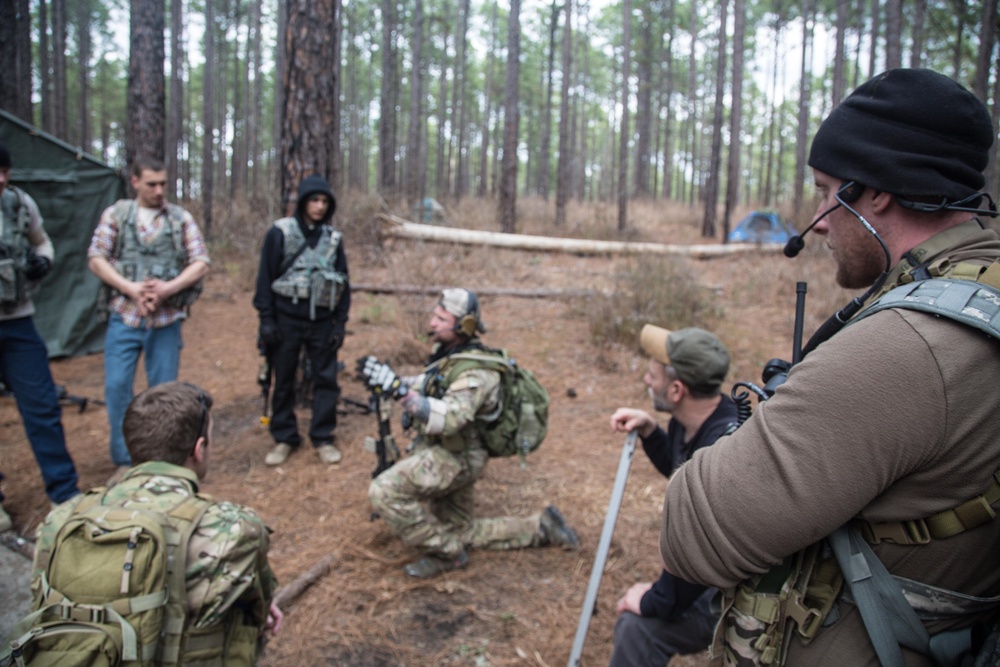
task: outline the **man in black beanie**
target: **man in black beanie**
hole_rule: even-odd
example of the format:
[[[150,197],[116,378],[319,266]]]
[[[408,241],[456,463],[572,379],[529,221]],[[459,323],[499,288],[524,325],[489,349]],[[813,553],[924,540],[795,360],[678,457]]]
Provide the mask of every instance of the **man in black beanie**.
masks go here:
[[[1000,342],[968,323],[1000,322],[1000,238],[976,216],[987,214],[983,174],[995,132],[985,105],[953,80],[929,70],[895,69],[861,85],[823,122],[813,142],[810,159],[820,199],[813,231],[825,237],[837,264],[838,283],[850,289],[869,289],[818,331],[781,387],[733,434],[698,452],[670,478],[660,542],[665,565],[674,575],[726,591],[713,651],[727,665],[938,665],[974,652],[1000,607],[1000,571],[993,556],[1000,547],[1000,521],[993,521],[1000,498],[1000,394],[989,389],[1000,375]],[[865,629],[895,615],[908,620],[909,639]],[[960,312],[946,303],[947,285],[976,294]],[[928,634],[953,641],[951,657],[929,657]],[[876,307],[875,300],[901,284],[918,297],[887,296],[889,308]],[[879,570],[885,570],[885,597],[865,593]],[[932,303],[944,317],[913,309],[913,301]],[[884,600],[902,600],[891,615]]]

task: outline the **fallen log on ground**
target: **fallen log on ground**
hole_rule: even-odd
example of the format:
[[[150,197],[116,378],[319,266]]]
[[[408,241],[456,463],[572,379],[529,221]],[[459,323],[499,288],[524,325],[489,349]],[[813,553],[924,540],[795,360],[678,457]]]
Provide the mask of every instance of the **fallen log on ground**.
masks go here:
[[[301,574],[288,584],[279,588],[274,597],[273,601],[282,611],[286,609],[311,586],[317,581],[328,574],[335,559],[335,555],[328,555],[307,571]]]
[[[30,560],[34,559],[35,550],[34,543],[19,536],[12,531],[7,531],[0,534],[0,545],[15,551]]]
[[[559,238],[483,231],[444,227],[414,223],[390,214],[378,213],[375,217],[383,222],[380,231],[383,237],[416,239],[428,241],[500,247],[529,250],[565,252],[584,255],[593,254],[671,254],[703,259],[749,252],[781,252],[785,244],[751,244],[743,243],[719,244],[696,244],[688,245]]]

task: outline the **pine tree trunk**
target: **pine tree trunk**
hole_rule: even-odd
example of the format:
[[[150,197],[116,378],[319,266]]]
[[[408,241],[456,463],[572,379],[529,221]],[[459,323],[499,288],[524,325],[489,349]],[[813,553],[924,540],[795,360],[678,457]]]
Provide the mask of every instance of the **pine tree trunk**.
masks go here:
[[[50,38],[50,29],[48,17],[48,6],[46,0],[39,0],[38,6],[39,26],[39,58],[40,80],[41,112],[41,126],[44,131],[52,133],[54,121],[52,103],[51,59]]]
[[[30,70],[30,27],[29,14],[22,13],[21,0],[17,4],[10,0],[4,0],[0,5],[0,63],[4,63],[6,67],[5,75],[0,77],[0,108],[8,110],[26,122],[31,122],[30,97],[30,77],[25,87],[22,75],[22,62],[26,61]],[[24,51],[24,36],[29,38],[27,54]]]
[[[65,0],[52,0],[52,50],[53,124],[52,131],[56,136],[65,139],[67,134],[67,123],[68,107],[67,102],[66,41],[67,33]]]
[[[558,228],[566,225],[567,206],[570,195],[572,173],[571,169],[570,101],[570,81],[572,69],[572,32],[573,0],[565,0],[565,19],[563,29],[562,56],[562,79],[560,97],[560,104],[556,191],[556,210],[555,223]]]
[[[334,72],[330,65],[335,51],[336,19],[332,4],[326,0],[289,0],[287,35],[287,62],[285,106],[280,149],[282,168],[282,199],[287,204],[295,202],[298,186],[304,178],[316,172],[329,179],[328,170],[336,150],[337,137],[331,135],[329,129],[338,110],[335,95]]]
[[[203,127],[201,177],[201,193],[203,209],[203,221],[204,231],[207,236],[211,236],[214,180],[214,143],[215,139],[214,102],[214,77],[210,74],[216,69],[215,46],[215,0],[204,0],[206,29],[204,33],[205,49],[205,62],[204,66],[202,120]]]
[[[481,124],[482,130],[482,138],[480,151],[479,178],[477,194],[480,198],[485,197],[487,192],[490,187],[489,176],[492,106],[493,85],[495,65],[496,41],[496,31],[492,31],[492,35],[489,50],[486,56],[488,60],[486,80],[486,89],[483,96],[484,100],[484,110]],[[493,0],[491,12],[492,16],[490,25],[497,25],[497,0]]]
[[[424,172],[421,157],[423,151],[421,141],[423,87],[423,0],[414,0],[412,51],[412,66],[410,74],[410,87],[409,116],[406,151],[406,166],[403,190],[412,203],[418,202],[422,188],[422,180]]]
[[[712,139],[707,180],[704,196],[705,211],[701,233],[703,237],[714,237],[716,230],[717,211],[721,158],[721,139],[723,119],[723,100],[727,59],[727,19],[729,0],[720,0],[720,24],[715,75],[715,97],[712,130]]]
[[[127,92],[126,137],[126,161],[130,165],[137,156],[147,156],[160,160],[164,158],[165,139],[164,134],[165,121],[164,36],[164,11],[163,0],[131,0],[130,56]]]
[[[470,6],[470,0],[462,0],[460,4],[460,27],[457,37],[458,61],[455,73],[455,81],[454,106],[457,110],[458,125],[457,129],[456,164],[456,171],[454,189],[456,200],[466,196],[469,191],[471,154],[468,136],[468,107],[466,97],[468,29]]]
[[[76,129],[71,139],[87,152],[91,152],[91,123],[89,106],[90,102],[90,88],[91,28],[91,0],[76,0],[77,81]]]
[[[184,45],[184,0],[171,0],[170,58],[171,66],[170,83],[166,132],[166,159],[168,174],[167,190],[172,195],[176,195],[179,175],[178,167],[181,154],[183,130],[184,106],[184,96],[183,91],[185,54]]]
[[[742,114],[744,59],[746,18],[745,11],[745,0],[734,0],[733,65],[731,70],[733,74],[732,89],[732,107],[730,113],[729,149],[725,204],[723,220],[722,243],[728,242],[732,215],[737,203],[740,183],[740,170],[742,135]]]
[[[519,92],[520,20],[520,0],[511,0],[508,22],[507,71],[504,92],[504,115],[503,150],[499,206],[500,230],[505,233],[516,233],[516,213],[519,122],[518,113]]]
[[[628,183],[627,179],[630,132],[629,123],[629,108],[630,98],[629,81],[631,65],[631,0],[623,0],[623,34],[622,105],[622,113],[619,140],[618,189],[618,209],[617,226],[619,232],[625,232],[627,225]]]
[[[637,198],[648,198],[650,194],[650,157],[653,146],[652,133],[653,60],[657,53],[657,45],[660,41],[660,34],[653,30],[655,20],[647,4],[642,10],[642,20],[640,28],[640,46],[637,52],[637,68],[635,148],[635,166],[633,192]]]
[[[981,100],[985,102],[988,98],[989,82],[991,63],[991,56],[996,45],[997,0],[985,0],[982,9],[980,27],[979,46],[977,56],[975,77],[972,92]]]
[[[379,129],[379,186],[385,195],[393,194],[396,188],[396,110],[399,91],[399,82],[397,72],[397,59],[395,37],[397,28],[396,7],[395,0],[382,0],[382,58],[380,114]]]
[[[812,54],[812,47],[815,11],[815,0],[806,0],[802,37],[802,58],[800,70],[800,87],[796,131],[795,161],[793,207],[793,216],[797,221],[803,212],[804,182],[805,184],[807,138],[809,133],[809,109],[811,94],[810,78]],[[776,182],[781,183],[780,177]]]

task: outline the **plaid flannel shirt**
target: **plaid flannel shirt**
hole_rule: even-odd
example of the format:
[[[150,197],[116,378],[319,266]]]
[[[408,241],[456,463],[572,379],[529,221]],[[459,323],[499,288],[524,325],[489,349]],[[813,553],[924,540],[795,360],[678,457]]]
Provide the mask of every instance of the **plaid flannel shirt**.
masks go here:
[[[149,316],[144,317],[140,315],[137,305],[123,294],[116,294],[111,300],[109,307],[112,311],[118,313],[126,325],[133,328],[161,328],[187,316],[182,308],[162,306]],[[117,261],[113,255],[120,228],[113,215],[114,206],[106,208],[94,233],[87,253],[88,257],[102,257],[115,266]],[[182,236],[188,264],[194,261],[210,262],[207,248],[199,228],[190,214],[185,210],[183,218]],[[136,229],[139,239],[144,243],[151,243],[169,222],[165,205],[150,218],[136,215]]]

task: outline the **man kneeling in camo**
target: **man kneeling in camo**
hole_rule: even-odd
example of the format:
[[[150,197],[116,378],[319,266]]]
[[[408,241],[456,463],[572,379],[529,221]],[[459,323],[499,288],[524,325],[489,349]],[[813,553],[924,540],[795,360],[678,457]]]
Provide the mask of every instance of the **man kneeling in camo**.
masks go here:
[[[445,289],[433,310],[427,335],[435,344],[423,374],[414,378],[400,378],[386,365],[371,357],[359,361],[359,370],[371,387],[379,387],[400,400],[404,410],[412,416],[418,431],[411,454],[375,478],[368,489],[371,503],[393,532],[407,544],[425,550],[427,555],[404,567],[406,574],[423,579],[468,565],[467,547],[502,550],[555,545],[574,550],[580,545],[576,534],[566,523],[558,509],[551,505],[533,516],[474,519],[474,485],[483,472],[490,454],[476,425],[497,420],[503,408],[500,372],[487,367],[462,368],[450,373],[442,362],[455,355],[487,351],[478,335],[485,332],[476,295],[467,289]]]

